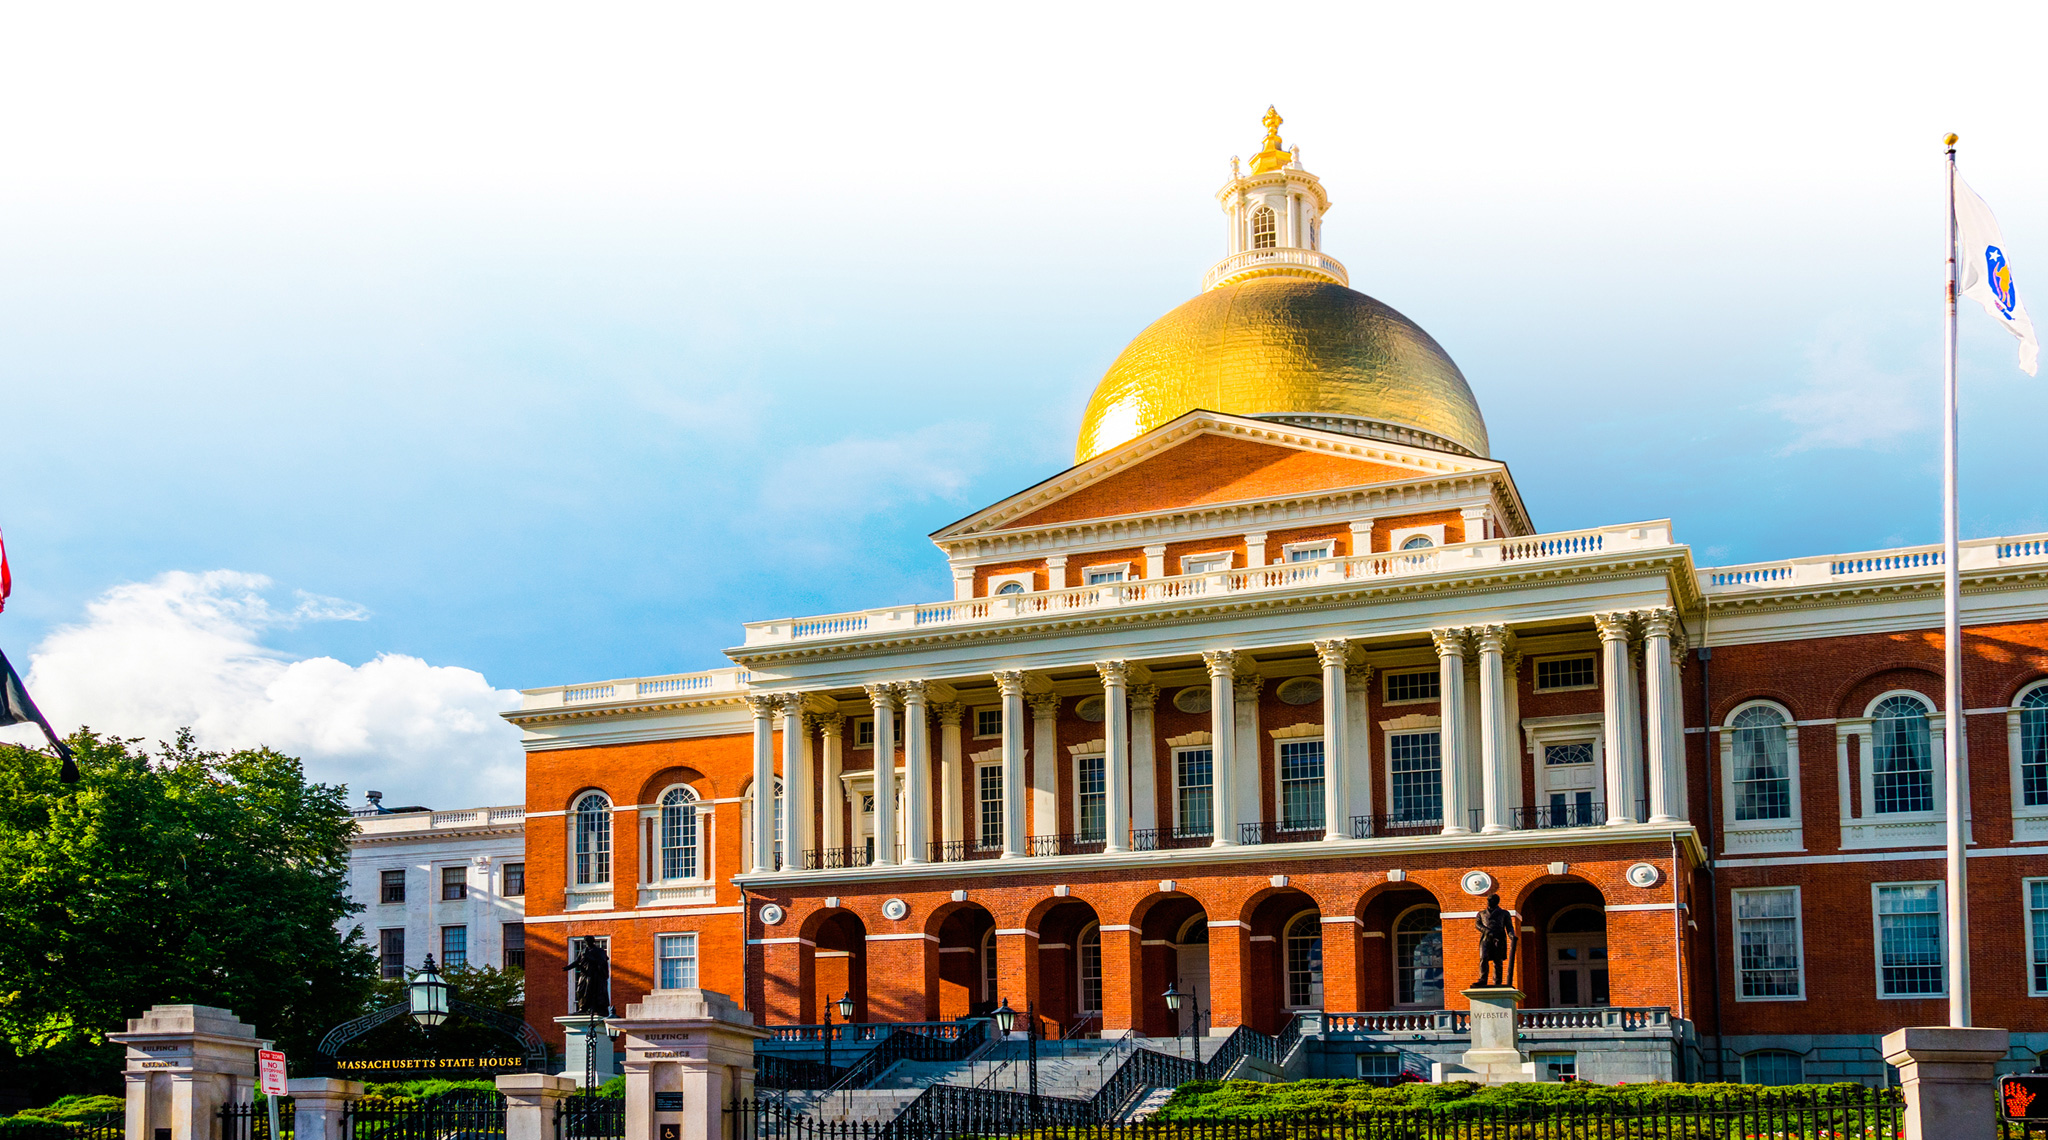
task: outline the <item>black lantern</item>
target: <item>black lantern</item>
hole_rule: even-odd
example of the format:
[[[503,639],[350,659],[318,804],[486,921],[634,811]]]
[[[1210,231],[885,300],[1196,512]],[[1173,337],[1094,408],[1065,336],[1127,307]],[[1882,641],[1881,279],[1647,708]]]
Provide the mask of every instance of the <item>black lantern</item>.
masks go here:
[[[849,992],[834,1004],[842,1022],[852,1024],[854,1013],[854,1005]]]
[[[1177,986],[1170,984],[1169,988],[1162,996],[1167,1009],[1171,1012],[1177,1013],[1180,1009],[1185,996],[1177,990]]]
[[[1005,998],[1000,1007],[993,1012],[992,1016],[1000,1035],[1007,1037],[1013,1029],[1018,1013],[1012,1009]]]
[[[423,1027],[431,1029],[446,1020],[449,1010],[449,987],[442,979],[430,953],[420,970],[414,974],[408,986],[411,1014],[415,1021]]]

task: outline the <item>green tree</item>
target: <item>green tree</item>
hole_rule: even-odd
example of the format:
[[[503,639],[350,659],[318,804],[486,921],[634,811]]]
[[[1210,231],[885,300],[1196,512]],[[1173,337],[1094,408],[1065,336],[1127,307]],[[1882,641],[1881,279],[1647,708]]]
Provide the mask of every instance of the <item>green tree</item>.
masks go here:
[[[326,1028],[359,1012],[375,980],[375,960],[356,929],[340,934],[336,925],[362,908],[348,900],[346,875],[352,824],[342,787],[307,783],[299,760],[265,748],[225,754],[198,749],[189,730],[151,756],[127,741],[82,730],[70,739],[83,778],[77,785],[61,785],[55,760],[40,750],[0,745],[0,1063],[9,1085],[35,1084],[43,1091],[116,1091],[122,1051],[104,1038],[154,1003],[198,1003],[227,1007],[286,1051],[307,1057]]]

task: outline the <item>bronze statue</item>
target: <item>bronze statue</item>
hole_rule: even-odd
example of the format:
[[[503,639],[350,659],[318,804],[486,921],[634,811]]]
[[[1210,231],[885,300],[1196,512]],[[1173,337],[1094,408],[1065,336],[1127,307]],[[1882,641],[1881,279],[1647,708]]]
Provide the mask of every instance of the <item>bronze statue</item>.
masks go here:
[[[573,970],[578,971],[573,990],[573,1013],[600,1016],[610,1015],[608,955],[600,939],[593,937],[576,939],[579,945],[572,959],[565,967],[565,971]]]
[[[1476,916],[1475,923],[1480,936],[1481,956],[1481,975],[1477,985],[1488,985],[1489,966],[1494,980],[1491,984],[1504,986],[1512,984],[1508,979],[1512,976],[1514,951],[1518,948],[1518,928],[1514,916],[1500,905],[1499,894],[1488,895],[1487,907]]]

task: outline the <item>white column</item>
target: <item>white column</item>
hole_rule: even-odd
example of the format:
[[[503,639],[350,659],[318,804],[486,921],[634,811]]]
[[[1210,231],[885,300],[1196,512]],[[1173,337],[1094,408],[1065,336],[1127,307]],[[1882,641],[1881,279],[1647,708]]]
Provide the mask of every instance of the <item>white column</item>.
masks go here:
[[[1258,703],[1265,681],[1262,675],[1240,671],[1233,680],[1235,741],[1232,756],[1232,764],[1235,774],[1233,794],[1240,824],[1265,821],[1261,779],[1261,759],[1267,748],[1267,740],[1261,735]],[[1249,664],[1249,658],[1240,657],[1241,664]],[[1241,832],[1232,836],[1241,842]]]
[[[1477,629],[1480,689],[1480,753],[1482,792],[1483,834],[1492,834],[1512,830],[1508,809],[1514,797],[1508,786],[1508,780],[1519,776],[1518,765],[1511,765],[1506,732],[1507,706],[1503,658],[1509,632],[1501,625],[1485,625]]]
[[[926,689],[923,681],[912,680],[900,685],[905,726],[905,777],[904,864],[918,864],[927,862],[931,809],[927,707]]]
[[[958,843],[962,838],[963,811],[962,796],[962,744],[961,727],[964,707],[956,700],[933,705],[940,724],[940,841],[948,845]]]
[[[1232,755],[1234,750],[1233,695],[1234,651],[1204,651],[1202,655],[1210,677],[1212,730],[1212,847],[1236,846],[1237,837]]]
[[[875,802],[875,843],[874,866],[893,866],[896,862],[897,822],[896,818],[894,717],[895,701],[893,684],[872,684],[865,687],[870,700],[874,718],[873,745],[873,794]]]
[[[1130,790],[1131,828],[1138,830],[1155,830],[1158,826],[1157,754],[1155,727],[1155,707],[1158,694],[1158,685],[1146,682],[1130,686],[1128,696],[1130,707]]]
[[[1646,672],[1647,729],[1646,738],[1650,796],[1650,822],[1663,823],[1678,820],[1673,793],[1676,789],[1671,729],[1675,716],[1670,703],[1674,693],[1672,681],[1671,636],[1677,621],[1675,611],[1660,608],[1647,611],[1644,616],[1644,657]]]
[[[1025,740],[1023,675],[1021,671],[1004,671],[993,674],[1002,698],[1003,828],[1003,858],[1021,857],[1025,850],[1024,771]]]
[[[1603,722],[1607,819],[1609,824],[1634,823],[1635,771],[1628,707],[1633,697],[1629,648],[1629,614],[1616,612],[1594,615],[1602,649]]]
[[[835,712],[816,717],[822,740],[822,759],[819,801],[821,810],[821,846],[829,851],[846,845],[844,830],[843,737],[843,716]]]
[[[793,871],[807,867],[806,854],[810,847],[811,780],[803,721],[804,697],[800,694],[786,694],[782,706],[784,797],[784,842],[783,869]]]
[[[1629,818],[1638,821],[1647,819],[1647,795],[1644,766],[1645,754],[1642,670],[1638,658],[1640,643],[1632,646],[1626,660],[1625,711],[1627,715],[1627,736],[1631,750],[1630,763],[1631,796],[1627,808]]]
[[[1124,661],[1096,662],[1096,668],[1104,686],[1105,764],[1106,789],[1105,802],[1105,853],[1121,853],[1128,850],[1130,833],[1129,788],[1131,765],[1129,730],[1126,696],[1126,666]]]
[[[750,871],[759,872],[773,867],[774,750],[773,745],[773,718],[777,710],[778,698],[773,695],[749,695],[747,700],[753,714],[752,849],[749,864]]]
[[[1674,627],[1669,684],[1670,688],[1669,707],[1671,714],[1668,725],[1671,741],[1669,755],[1672,775],[1671,800],[1674,815],[1680,820],[1690,820],[1688,764],[1685,731],[1684,681],[1683,672],[1689,646],[1681,628]]]
[[[1348,782],[1350,787],[1348,814],[1364,824],[1360,834],[1371,835],[1372,795],[1374,764],[1370,728],[1370,702],[1372,665],[1364,663],[1348,665],[1345,672],[1347,695]]]
[[[1031,815],[1027,825],[1027,836],[1057,834],[1060,830],[1058,822],[1058,772],[1061,759],[1057,738],[1057,714],[1062,699],[1055,693],[1036,693],[1025,698],[1033,717],[1033,735],[1029,759],[1031,772]]]
[[[1467,770],[1469,763],[1463,746],[1462,731],[1464,716],[1464,658],[1467,633],[1461,629],[1439,629],[1430,632],[1439,657],[1440,677],[1440,754],[1444,835],[1468,835]]]
[[[1326,841],[1350,839],[1350,822],[1348,818],[1351,750],[1349,745],[1350,723],[1346,670],[1350,645],[1345,639],[1327,639],[1314,642],[1323,677],[1324,731],[1324,800]]]

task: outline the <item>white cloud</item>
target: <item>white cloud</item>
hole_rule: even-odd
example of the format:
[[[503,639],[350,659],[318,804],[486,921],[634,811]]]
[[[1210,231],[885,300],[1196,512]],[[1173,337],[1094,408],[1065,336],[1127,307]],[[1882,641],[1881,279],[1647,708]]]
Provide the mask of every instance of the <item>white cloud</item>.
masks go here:
[[[314,622],[366,619],[367,611],[353,603],[299,592],[288,608],[269,601],[270,580],[260,575],[218,570],[202,573],[168,572],[149,582],[114,587],[88,605],[85,622],[56,629],[31,654],[27,681],[36,701],[61,734],[84,723],[105,734],[163,740],[189,725],[203,748],[222,749],[266,745],[303,758],[311,779],[349,785],[354,800],[373,787],[397,801],[449,808],[518,802],[523,797],[523,758],[516,731],[496,714],[517,704],[516,692],[495,689],[476,671],[389,653],[356,667],[330,657],[295,659],[262,643],[264,631]],[[5,731],[11,740],[37,740],[19,726]]]
[[[1884,371],[1872,363],[1870,347],[1864,335],[1839,325],[1828,328],[1806,351],[1809,375],[1804,389],[1765,400],[1764,405],[1801,431],[1779,451],[1781,455],[1823,448],[1888,447],[1932,424],[1938,390],[1924,375]]]

